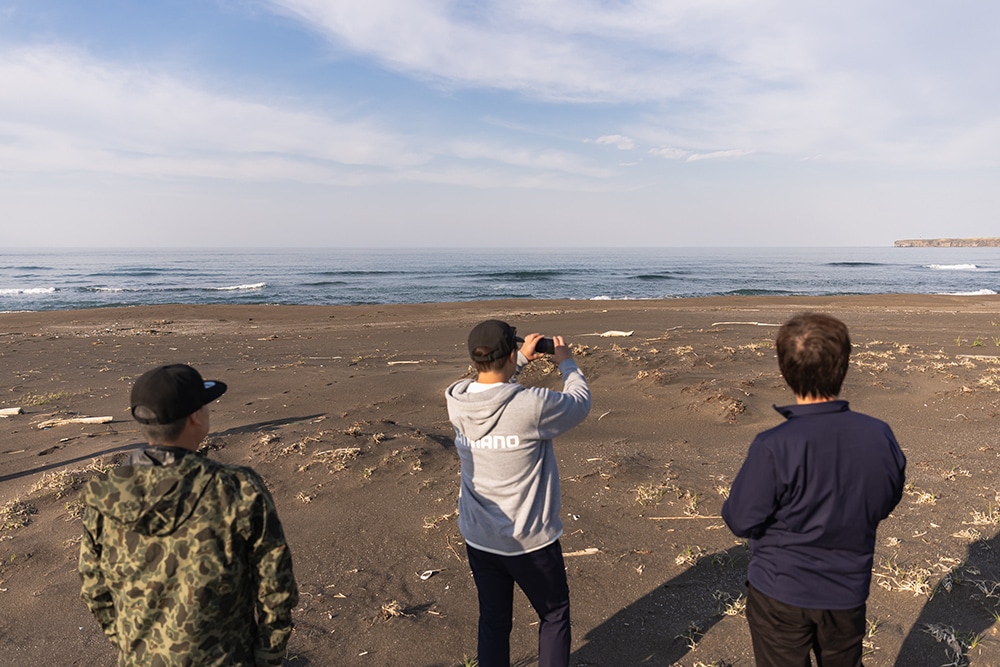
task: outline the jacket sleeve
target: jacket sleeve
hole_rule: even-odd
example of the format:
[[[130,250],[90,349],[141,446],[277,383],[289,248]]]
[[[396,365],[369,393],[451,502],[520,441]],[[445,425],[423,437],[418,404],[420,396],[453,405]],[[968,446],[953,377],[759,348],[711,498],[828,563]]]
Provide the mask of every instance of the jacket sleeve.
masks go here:
[[[84,530],[81,542],[78,569],[81,579],[81,596],[105,634],[114,641],[116,637],[116,611],[115,604],[101,567],[103,516],[91,506],[86,506],[83,519]]]
[[[543,439],[551,439],[567,431],[584,420],[590,411],[591,403],[590,391],[583,373],[572,359],[567,359],[561,363],[559,367],[564,379],[563,391],[548,391],[539,418],[539,437]]]
[[[777,509],[778,485],[775,464],[772,452],[756,439],[750,446],[747,457],[731,486],[729,496],[722,506],[722,517],[729,528],[737,537],[750,538],[757,538],[763,535],[766,529],[774,520],[774,515]]]
[[[880,521],[888,517],[901,500],[905,484],[906,474],[906,458],[892,432],[887,425],[889,446],[890,450],[889,454],[893,468],[886,472],[889,479],[890,489],[884,505],[881,510],[876,520]]]
[[[258,665],[280,665],[293,627],[291,612],[298,602],[297,587],[293,572],[291,554],[284,537],[283,530],[270,494],[258,476],[253,472],[248,481],[252,488],[246,499],[251,503],[250,523],[251,566],[256,592],[257,628],[257,643],[255,649],[255,659]]]

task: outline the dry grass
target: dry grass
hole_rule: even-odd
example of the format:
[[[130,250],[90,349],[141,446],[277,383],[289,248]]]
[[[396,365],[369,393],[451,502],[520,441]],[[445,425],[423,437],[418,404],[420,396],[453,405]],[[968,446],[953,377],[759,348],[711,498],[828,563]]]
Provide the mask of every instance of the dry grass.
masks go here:
[[[86,507],[83,503],[78,500],[70,500],[65,503],[65,507],[66,513],[64,517],[64,521],[72,521],[80,519],[83,517]]]
[[[764,351],[769,351],[775,349],[775,345],[773,341],[767,340],[738,346],[738,349],[742,351],[748,351],[754,353],[758,357],[763,356]]]
[[[745,616],[746,606],[747,601],[744,595],[740,594],[735,597],[727,591],[717,590],[712,594],[717,604],[717,614],[724,616]]]
[[[313,453],[313,459],[311,462],[299,467],[299,472],[304,471],[309,469],[313,463],[325,464],[330,472],[337,472],[346,469],[348,462],[355,460],[360,455],[361,449],[356,447],[349,447],[321,451]]]
[[[913,503],[920,505],[935,505],[937,500],[940,498],[940,495],[934,492],[921,490],[911,483],[908,483],[903,491],[909,496],[913,498]]]
[[[658,504],[670,486],[666,484],[651,481],[639,485],[635,490],[635,502],[641,505],[646,506]]]
[[[974,542],[982,538],[982,533],[978,530],[974,528],[966,528],[951,534],[952,537],[963,539],[970,542]]]
[[[95,457],[86,467],[71,469],[67,468],[62,470],[44,474],[31,488],[29,492],[30,495],[45,495],[51,493],[59,500],[68,494],[76,491],[95,474],[104,474],[114,466]]]
[[[852,366],[863,372],[867,372],[874,375],[888,371],[889,365],[887,360],[895,360],[891,354],[883,352],[874,352],[868,351],[853,354],[850,362]]]
[[[865,636],[862,641],[863,655],[867,656],[875,652],[878,648],[874,642],[874,638],[878,630],[879,623],[878,619],[870,619],[866,618],[866,631]]]
[[[52,392],[41,394],[28,394],[21,398],[19,402],[24,406],[37,406],[49,404],[61,401],[72,397],[74,394],[70,392],[61,391],[59,392]]]
[[[1000,510],[991,504],[984,513],[976,509],[969,513],[972,515],[972,522],[963,522],[963,525],[972,525],[977,526],[981,525],[990,526],[995,526],[1000,524]]]
[[[982,638],[978,634],[965,637],[958,635],[953,627],[943,624],[925,624],[922,630],[940,643],[944,643],[947,647],[946,652],[948,657],[951,661],[942,665],[942,667],[961,667],[968,664],[966,654],[968,649],[977,647]]]
[[[700,516],[700,512],[697,505],[699,497],[697,493],[686,491],[687,495],[683,498],[684,502],[682,509],[683,513],[687,516]]]
[[[942,472],[942,476],[945,480],[954,481],[959,477],[972,477],[970,471],[953,466],[950,470]]]
[[[917,566],[901,566],[892,558],[883,560],[879,567],[879,571],[874,571],[873,575],[877,580],[879,586],[890,591],[912,592],[916,596],[925,595],[929,596],[931,592],[930,578],[931,574],[930,570]]]
[[[37,507],[31,503],[18,499],[14,499],[0,506],[0,532],[9,530],[13,530],[30,525],[33,515],[38,513]]]
[[[411,614],[406,614],[404,609],[400,603],[396,600],[392,600],[381,605],[381,613],[384,620],[406,616]]]
[[[702,547],[695,545],[688,545],[682,549],[680,553],[675,558],[675,564],[680,565],[695,566],[706,552]]]
[[[452,512],[447,514],[435,515],[424,517],[424,528],[428,529],[435,528],[442,522],[457,518],[458,514],[458,510],[457,509]]]

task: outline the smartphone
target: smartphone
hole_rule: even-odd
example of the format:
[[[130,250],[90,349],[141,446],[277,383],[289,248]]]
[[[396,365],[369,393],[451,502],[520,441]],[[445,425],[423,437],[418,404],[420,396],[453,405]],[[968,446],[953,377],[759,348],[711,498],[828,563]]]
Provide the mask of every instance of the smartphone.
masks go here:
[[[553,339],[544,337],[537,341],[535,348],[535,352],[546,354],[553,354],[555,348]]]

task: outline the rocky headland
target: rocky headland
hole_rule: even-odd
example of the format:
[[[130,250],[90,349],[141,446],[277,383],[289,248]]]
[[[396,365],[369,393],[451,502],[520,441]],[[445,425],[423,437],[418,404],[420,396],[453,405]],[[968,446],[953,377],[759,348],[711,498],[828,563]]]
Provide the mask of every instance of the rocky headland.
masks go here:
[[[896,240],[893,247],[1000,247],[1000,238],[996,237],[988,238],[944,238],[922,239],[912,239]]]

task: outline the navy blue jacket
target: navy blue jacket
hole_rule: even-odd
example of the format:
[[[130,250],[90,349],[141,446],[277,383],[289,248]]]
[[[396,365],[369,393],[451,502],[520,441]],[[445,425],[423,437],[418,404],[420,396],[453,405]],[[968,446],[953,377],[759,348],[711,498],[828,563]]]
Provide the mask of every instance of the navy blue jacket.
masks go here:
[[[775,408],[787,421],[758,435],[750,446],[746,460],[733,483],[721,515],[735,535],[749,538],[752,554],[747,578],[756,589],[783,603],[811,609],[850,609],[862,605],[868,597],[877,526],[900,501],[905,479],[905,458],[887,423],[850,410],[847,401],[837,400]]]

